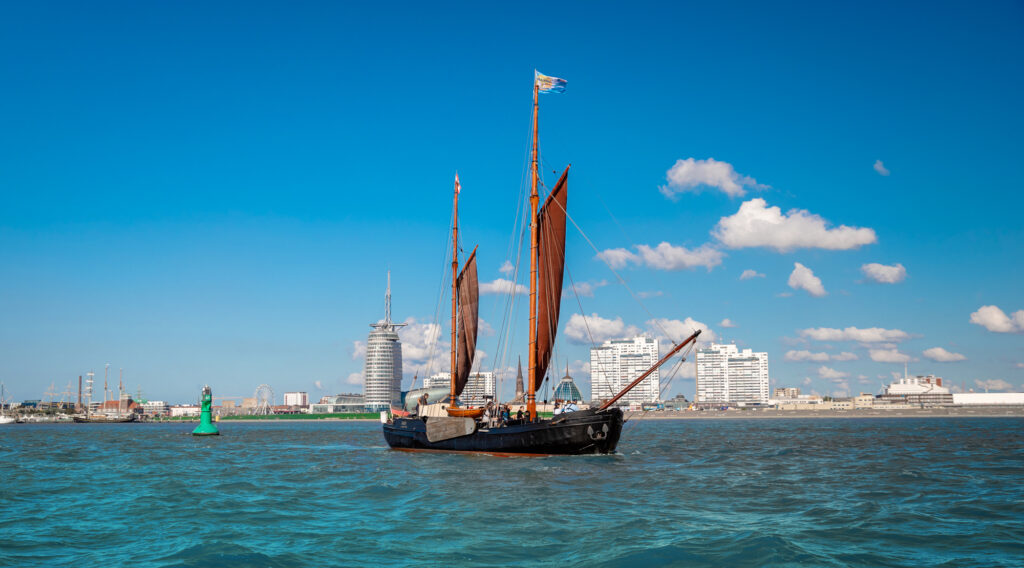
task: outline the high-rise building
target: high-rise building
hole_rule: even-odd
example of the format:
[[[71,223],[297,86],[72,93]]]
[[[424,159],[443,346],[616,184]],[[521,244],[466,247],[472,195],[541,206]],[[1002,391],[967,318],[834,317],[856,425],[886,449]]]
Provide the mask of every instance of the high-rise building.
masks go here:
[[[458,398],[464,405],[481,406],[489,400],[494,400],[496,391],[496,379],[493,372],[472,372],[462,393]],[[424,381],[425,388],[450,388],[452,375],[448,372],[441,372],[427,377]]]
[[[750,349],[739,350],[735,345],[711,343],[709,346],[697,349],[696,362],[696,402],[716,404],[731,403],[767,403],[769,398],[769,382],[768,359],[766,352],[754,352]]]
[[[385,297],[385,318],[381,322],[370,324],[373,329],[368,336],[364,369],[366,409],[371,412],[389,409],[393,405],[397,405],[401,403],[402,360],[402,348],[397,328],[406,324],[396,324],[391,321],[390,273],[388,273],[387,287]]]
[[[288,392],[284,393],[283,404],[289,406],[309,406],[308,392]]]
[[[659,358],[659,341],[645,336],[638,336],[630,339],[607,340],[599,347],[591,348],[590,354],[591,370],[591,403],[611,398],[656,363]],[[616,403],[624,406],[658,401],[660,397],[660,370],[654,370],[648,377]]]

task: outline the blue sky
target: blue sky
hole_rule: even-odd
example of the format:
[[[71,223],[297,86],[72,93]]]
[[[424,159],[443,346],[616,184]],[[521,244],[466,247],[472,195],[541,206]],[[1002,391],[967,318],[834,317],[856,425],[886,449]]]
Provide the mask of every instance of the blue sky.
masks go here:
[[[148,398],[188,401],[208,382],[219,396],[249,396],[259,383],[319,395],[360,389],[358,343],[382,315],[385,271],[392,270],[394,318],[412,321],[406,336],[408,372],[427,366],[424,336],[436,314],[455,170],[464,183],[460,208],[464,245],[479,244],[480,280],[493,283],[508,257],[528,146],[532,70],[568,79],[567,94],[543,97],[541,141],[546,181],[571,162],[569,210],[599,250],[621,249],[619,274],[645,298],[641,307],[579,234],[571,230],[566,254],[572,279],[595,288],[579,300],[593,327],[609,334],[651,329],[649,312],[687,330],[700,323],[721,339],[768,352],[773,383],[824,393],[873,391],[908,358],[911,372],[936,373],[961,388],[1021,389],[1024,381],[1024,230],[1020,170],[1024,124],[1024,8],[1012,2],[829,5],[546,3],[508,5],[392,3],[385,7],[335,3],[39,3],[5,4],[0,12],[0,377],[16,399],[37,398],[109,363]],[[589,342],[573,338],[577,300],[569,296],[564,302],[555,368],[569,362],[585,391]],[[525,309],[520,309],[509,357],[498,357],[497,334],[480,337],[483,369],[503,369],[525,350]],[[480,314],[497,331],[501,326],[502,295],[486,295]],[[693,395],[693,380],[683,371],[666,393]],[[893,283],[873,281],[863,266],[884,265]]]

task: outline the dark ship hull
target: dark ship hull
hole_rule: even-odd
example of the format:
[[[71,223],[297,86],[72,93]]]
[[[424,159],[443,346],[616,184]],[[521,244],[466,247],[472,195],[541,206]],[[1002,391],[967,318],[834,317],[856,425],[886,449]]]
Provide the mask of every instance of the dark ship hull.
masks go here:
[[[138,421],[135,415],[129,415],[122,417],[115,417],[97,416],[83,417],[77,416],[73,417],[74,423],[121,423],[136,422]]]
[[[433,420],[436,426],[444,421],[455,421],[461,419],[443,418],[395,418],[383,425],[384,437],[391,448],[399,450],[483,453],[497,455],[563,455],[608,454],[614,452],[623,427],[623,412],[616,407],[602,411],[593,409],[562,414],[551,419],[492,428],[482,427],[475,423],[463,423],[469,426],[462,432],[428,432],[428,425]],[[453,434],[449,439],[438,439]]]

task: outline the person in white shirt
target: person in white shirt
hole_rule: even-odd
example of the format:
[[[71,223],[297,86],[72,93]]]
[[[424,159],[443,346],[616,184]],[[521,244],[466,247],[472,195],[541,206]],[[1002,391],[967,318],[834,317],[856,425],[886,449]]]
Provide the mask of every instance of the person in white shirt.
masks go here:
[[[563,410],[560,406],[560,404],[556,401],[554,405],[553,411],[553,415],[557,416],[563,412]]]
[[[563,414],[565,412],[571,412],[578,411],[579,409],[576,404],[572,401],[568,401],[562,410]]]

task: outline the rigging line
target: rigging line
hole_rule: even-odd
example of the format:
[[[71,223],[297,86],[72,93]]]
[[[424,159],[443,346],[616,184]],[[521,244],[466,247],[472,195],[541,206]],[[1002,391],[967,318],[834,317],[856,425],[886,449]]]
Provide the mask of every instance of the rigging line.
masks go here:
[[[669,341],[674,345],[678,344],[664,327],[661,323],[639,298],[626,281],[611,265],[608,261],[601,256],[601,252],[566,210],[558,204],[572,224],[600,258],[613,273],[634,299],[644,310],[651,318],[654,323],[662,332]]]
[[[441,272],[441,277],[438,289],[438,299],[435,307],[435,311],[432,325],[436,327],[437,332],[432,341],[427,337],[429,348],[426,369],[426,376],[429,377],[432,373],[435,355],[439,346],[441,332],[440,317],[441,306],[446,289],[448,274],[448,267],[444,267]],[[445,247],[443,255],[443,261],[442,266],[446,265],[450,258],[449,253],[449,246],[451,243],[451,236],[450,232],[446,231]],[[450,217],[449,228],[454,222],[454,209]],[[432,333],[428,328],[427,334]]]
[[[572,290],[580,309],[580,314],[584,321],[586,330],[592,346],[592,348],[597,346],[589,326],[589,324],[586,317],[585,312],[582,306],[581,300],[576,288],[574,281],[571,275],[571,271],[567,267],[566,272],[569,277]]]
[[[514,338],[517,325],[517,319],[512,317],[517,303],[517,295],[518,278],[526,229],[525,220],[526,212],[525,199],[521,198],[517,207],[517,216],[513,228],[513,235],[515,235],[515,227],[519,226],[519,236],[513,271],[511,275],[512,285],[506,295],[505,308],[499,333],[499,343],[497,363],[503,367],[507,366],[509,356]]]

